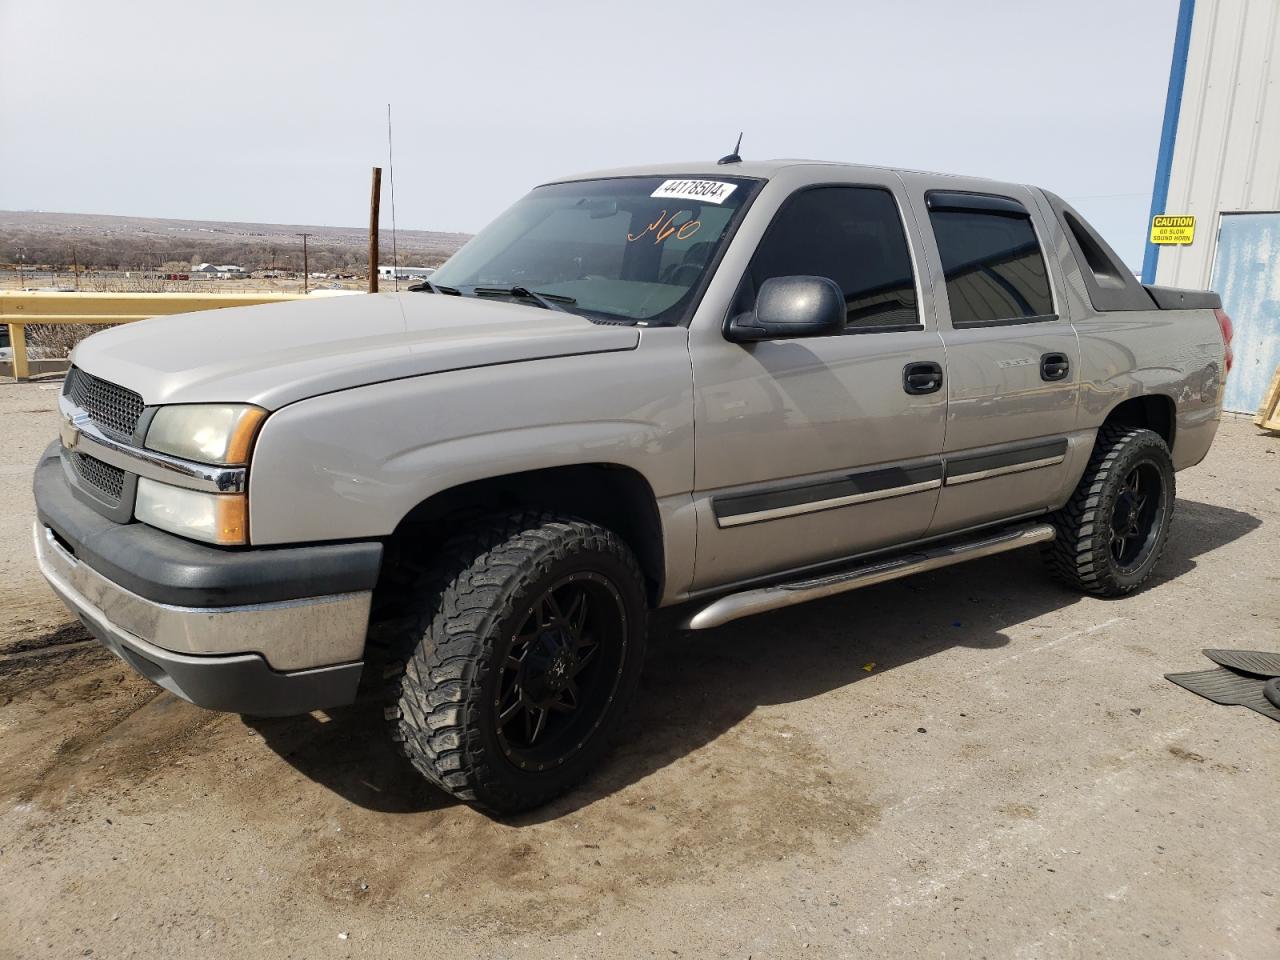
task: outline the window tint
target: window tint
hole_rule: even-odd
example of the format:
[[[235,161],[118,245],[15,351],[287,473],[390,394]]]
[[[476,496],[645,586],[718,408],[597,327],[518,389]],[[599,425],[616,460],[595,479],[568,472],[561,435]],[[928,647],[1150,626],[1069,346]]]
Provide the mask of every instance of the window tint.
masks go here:
[[[748,271],[751,299],[764,281],[777,276],[807,275],[827,277],[842,287],[846,303],[846,329],[851,331],[919,328],[915,283],[908,248],[897,206],[888,190],[868,187],[822,187],[804,190],[788,199],[766,232]]]
[[[1053,308],[1044,258],[1028,215],[1002,211],[946,208],[930,210],[930,219],[940,253],[953,327],[962,328],[1052,315]]]

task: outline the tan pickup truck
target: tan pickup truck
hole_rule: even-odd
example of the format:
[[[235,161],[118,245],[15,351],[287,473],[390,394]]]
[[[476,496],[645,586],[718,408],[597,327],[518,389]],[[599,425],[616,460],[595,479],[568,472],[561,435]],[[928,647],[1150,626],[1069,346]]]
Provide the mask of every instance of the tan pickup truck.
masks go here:
[[[1088,592],[1116,596],[1142,585],[1160,558],[1174,509],[1174,472],[1201,462],[1214,438],[1230,356],[1230,324],[1213,293],[1143,287],[1076,211],[1037,187],[853,165],[728,160],[572,176],[534,189],[411,292],[243,308],[145,321],[99,333],[78,346],[60,403],[66,422],[36,470],[35,550],[49,582],[101,641],[157,684],[202,706],[258,715],[337,707],[363,695],[384,697],[391,732],[423,775],[458,797],[499,813],[535,806],[566,790],[601,758],[640,677],[649,610],[679,604],[692,630],[972,558],[1039,543],[1052,573]]]

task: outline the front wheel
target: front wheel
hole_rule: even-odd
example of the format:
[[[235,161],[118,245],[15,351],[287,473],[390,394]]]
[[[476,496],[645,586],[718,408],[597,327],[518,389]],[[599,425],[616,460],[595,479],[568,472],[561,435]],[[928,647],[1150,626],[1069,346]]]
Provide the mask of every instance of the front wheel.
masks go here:
[[[536,513],[520,513],[482,520],[443,546],[436,570],[418,585],[419,627],[401,644],[405,655],[391,664],[388,720],[412,763],[424,776],[458,798],[496,813],[511,813],[537,806],[568,790],[602,757],[637,684],[643,659],[647,609],[643,579],[630,549],[612,532],[579,519]]]
[[[1057,532],[1056,539],[1042,549],[1046,563],[1053,576],[1083,591],[1107,597],[1121,596],[1135,590],[1149,579],[1166,545],[1175,504],[1175,479],[1168,447],[1160,436],[1146,429],[1111,426],[1100,429],[1091,459],[1071,500],[1051,517]]]

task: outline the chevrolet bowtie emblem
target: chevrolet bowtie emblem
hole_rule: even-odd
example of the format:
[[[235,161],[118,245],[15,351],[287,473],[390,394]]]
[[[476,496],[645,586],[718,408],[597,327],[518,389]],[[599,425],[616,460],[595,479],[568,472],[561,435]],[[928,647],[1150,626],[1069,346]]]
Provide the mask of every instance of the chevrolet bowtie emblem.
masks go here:
[[[70,450],[75,448],[80,437],[80,431],[71,418],[65,418],[61,424],[60,429],[60,435],[63,447]]]

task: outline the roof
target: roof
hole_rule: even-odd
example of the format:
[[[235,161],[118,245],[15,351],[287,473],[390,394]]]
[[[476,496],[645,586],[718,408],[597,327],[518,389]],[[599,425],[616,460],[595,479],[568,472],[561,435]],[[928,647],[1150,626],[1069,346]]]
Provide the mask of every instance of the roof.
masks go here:
[[[640,165],[579,173],[550,180],[551,183],[633,176],[695,175],[708,177],[729,176],[770,179],[784,169],[795,167],[839,167],[845,169],[900,173],[924,174],[931,176],[953,176],[957,175],[904,168],[807,159],[771,159],[767,160],[749,160],[728,164],[720,164],[713,160],[702,160],[680,163],[667,163]]]

